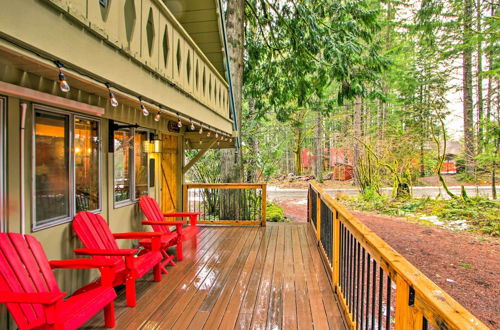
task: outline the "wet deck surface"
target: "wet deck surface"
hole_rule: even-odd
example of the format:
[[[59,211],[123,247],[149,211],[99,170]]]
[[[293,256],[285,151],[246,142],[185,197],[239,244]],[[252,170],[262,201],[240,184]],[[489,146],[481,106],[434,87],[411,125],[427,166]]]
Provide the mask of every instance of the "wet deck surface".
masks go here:
[[[203,227],[198,237],[198,245],[195,249],[193,242],[185,242],[184,260],[168,268],[169,273],[158,283],[153,282],[151,274],[137,282],[138,303],[136,308],[125,308],[125,291],[121,290],[116,302],[117,329],[261,329],[266,328],[281,329],[345,329],[336,298],[331,288],[318,251],[306,224],[269,224],[264,228],[224,227]],[[104,325],[101,313],[86,324],[84,328],[99,328]]]

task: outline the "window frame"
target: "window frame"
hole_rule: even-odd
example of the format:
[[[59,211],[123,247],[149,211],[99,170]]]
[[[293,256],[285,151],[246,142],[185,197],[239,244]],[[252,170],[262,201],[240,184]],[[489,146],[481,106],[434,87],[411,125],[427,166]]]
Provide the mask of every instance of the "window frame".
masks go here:
[[[76,118],[96,121],[98,124],[99,158],[98,156],[99,167],[99,175],[98,180],[99,192],[98,209],[92,210],[88,210],[89,212],[98,213],[102,212],[102,122],[100,118],[88,116],[40,104],[34,103],[32,106],[32,123],[31,131],[32,135],[31,148],[31,164],[32,168],[31,193],[32,231],[35,232],[62,224],[71,222],[76,213],[76,202],[75,163],[74,137],[75,121]],[[68,191],[69,199],[69,216],[46,219],[41,223],[36,219],[36,135],[35,128],[37,112],[62,115],[68,117],[68,167],[68,181],[69,187]]]
[[[6,122],[6,118],[7,98],[1,95],[0,96],[0,232],[7,232],[6,223],[6,191],[6,168],[5,164],[6,156],[6,130],[5,126]]]
[[[134,126],[130,128],[126,128],[130,131],[133,143],[130,153],[131,153],[129,163],[130,168],[133,169],[129,173],[129,198],[125,200],[119,201],[115,201],[115,150],[113,149],[113,158],[112,162],[113,170],[113,186],[112,191],[113,205],[114,209],[115,209],[135,204],[139,199],[136,198],[136,175],[135,152],[135,135],[137,131],[147,133],[148,139],[151,132],[149,129],[142,127],[135,128]],[[149,152],[148,154],[147,170],[146,170],[148,181],[147,179],[148,184],[147,187],[149,194],[149,183],[150,179],[149,170]],[[121,125],[128,125],[121,122],[115,122],[116,124]],[[119,128],[114,131],[120,131],[120,128]],[[113,147],[114,149],[114,140],[113,141]],[[114,139],[114,133],[112,138]]]

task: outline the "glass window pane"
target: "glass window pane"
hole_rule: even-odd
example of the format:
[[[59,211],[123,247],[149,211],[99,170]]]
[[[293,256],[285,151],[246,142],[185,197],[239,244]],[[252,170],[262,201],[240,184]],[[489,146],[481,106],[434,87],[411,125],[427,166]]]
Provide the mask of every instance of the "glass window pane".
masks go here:
[[[131,133],[129,129],[123,129],[115,131],[114,136],[114,197],[116,202],[122,201],[130,199],[130,159],[133,143]]]
[[[140,198],[140,197],[148,194],[148,153],[147,153],[149,145],[148,132],[140,131],[136,131],[134,141],[134,149],[135,177],[135,198]]]
[[[68,148],[69,136],[68,132],[69,126],[69,120],[68,116],[36,111],[35,116],[35,205],[36,220],[37,224],[41,224],[49,220],[67,217],[69,217],[69,155]]]
[[[99,129],[97,121],[85,119],[75,118],[74,141],[75,163],[75,194],[76,212],[88,210],[95,210],[99,209]]]

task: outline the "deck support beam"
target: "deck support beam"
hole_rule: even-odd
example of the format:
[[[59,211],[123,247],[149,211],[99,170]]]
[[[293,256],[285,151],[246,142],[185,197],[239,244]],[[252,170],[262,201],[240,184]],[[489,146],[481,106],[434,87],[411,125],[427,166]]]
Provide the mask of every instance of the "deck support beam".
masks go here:
[[[184,175],[203,155],[217,142],[217,139],[212,139],[208,145],[207,145],[197,153],[193,159],[186,165],[184,167],[182,171]]]

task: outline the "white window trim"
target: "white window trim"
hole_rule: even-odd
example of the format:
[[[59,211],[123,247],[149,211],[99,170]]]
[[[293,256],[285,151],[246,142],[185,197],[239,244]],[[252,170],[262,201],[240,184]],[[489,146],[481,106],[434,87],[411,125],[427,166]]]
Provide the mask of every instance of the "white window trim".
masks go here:
[[[129,171],[129,198],[125,200],[120,201],[116,201],[115,198],[115,154],[113,149],[113,160],[112,162],[113,170],[113,183],[112,192],[114,207],[116,209],[135,204],[138,200],[135,195],[136,193],[136,183],[135,176],[136,172],[135,161],[135,135],[137,131],[142,132],[146,132],[149,139],[150,130],[146,128],[140,127],[138,128],[128,128],[130,131],[133,143],[132,144],[131,156],[130,158],[129,165],[132,170],[133,171]],[[148,156],[147,170],[148,184],[148,188],[150,179],[149,174],[149,158]],[[125,123],[117,122],[115,124],[122,125],[126,125]],[[113,142],[113,147],[114,149],[114,140]],[[119,131],[120,129],[115,130]]]
[[[99,188],[99,207],[95,210],[89,210],[89,212],[98,213],[102,212],[102,128],[102,123],[100,119],[71,112],[39,104],[33,104],[32,109],[32,161],[32,200],[31,204],[32,218],[32,230],[33,232],[45,229],[66,223],[71,222],[76,214],[75,177],[74,135],[75,122],[75,118],[88,119],[98,122],[99,154],[99,180],[98,184]],[[35,123],[37,110],[38,111],[63,115],[68,117],[69,124],[68,130],[69,168],[68,174],[69,190],[69,215],[50,219],[44,219],[42,224],[38,224],[36,218],[36,170]]]

